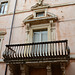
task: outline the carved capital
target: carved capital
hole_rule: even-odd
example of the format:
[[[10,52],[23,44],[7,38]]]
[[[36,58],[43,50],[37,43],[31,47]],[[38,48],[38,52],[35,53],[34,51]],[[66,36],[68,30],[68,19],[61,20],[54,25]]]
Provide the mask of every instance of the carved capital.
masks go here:
[[[53,23],[53,20],[50,20],[50,24],[52,27]]]

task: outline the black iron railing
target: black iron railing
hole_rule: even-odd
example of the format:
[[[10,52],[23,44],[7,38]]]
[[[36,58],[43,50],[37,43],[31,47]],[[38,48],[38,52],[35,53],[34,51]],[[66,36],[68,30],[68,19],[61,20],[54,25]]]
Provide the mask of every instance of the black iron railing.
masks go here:
[[[7,45],[6,44],[6,48],[5,51],[3,55],[5,60],[30,60],[28,59],[34,60],[32,59],[36,60],[35,59],[37,60],[40,59],[38,60],[42,59],[40,60],[51,59],[55,59],[59,58],[60,59],[65,59],[63,58],[67,59],[68,58],[70,54],[70,49],[69,51],[67,40],[64,40],[60,41],[55,41],[47,42],[33,43],[21,44]]]

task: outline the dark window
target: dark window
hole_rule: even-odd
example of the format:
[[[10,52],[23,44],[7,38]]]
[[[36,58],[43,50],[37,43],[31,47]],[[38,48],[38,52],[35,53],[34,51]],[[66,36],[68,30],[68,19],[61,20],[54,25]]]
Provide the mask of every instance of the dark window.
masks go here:
[[[0,14],[6,14],[7,12],[8,2],[2,2],[0,6]]]
[[[36,17],[40,17],[45,16],[45,12],[37,12],[36,15]]]

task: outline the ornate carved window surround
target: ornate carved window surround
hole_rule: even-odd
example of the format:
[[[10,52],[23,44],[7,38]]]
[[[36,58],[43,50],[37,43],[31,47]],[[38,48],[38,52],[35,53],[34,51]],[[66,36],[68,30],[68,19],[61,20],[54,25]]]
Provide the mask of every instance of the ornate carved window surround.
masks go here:
[[[6,35],[6,30],[4,29],[0,29],[0,58],[1,56],[2,44],[4,37],[5,33]]]
[[[33,38],[33,30],[44,29],[46,28],[48,31],[48,37],[48,41],[51,41],[50,39],[52,38],[50,37],[49,36],[51,36],[51,27],[54,26],[54,22],[58,21],[57,20],[57,16],[55,16],[55,15],[51,13],[47,13],[47,16],[45,17],[39,18],[35,18],[33,14],[28,16],[28,17],[23,20],[25,21],[23,21],[26,26],[27,38],[27,42],[30,42],[28,43],[32,42],[32,39],[30,38]]]
[[[49,12],[47,12],[47,8],[50,6],[47,4],[43,4],[42,1],[39,5],[39,3],[36,3],[33,7],[32,5],[31,9],[34,13],[25,18],[24,21],[23,21],[26,26],[27,38],[27,42],[29,42],[29,43],[33,41],[32,39],[33,37],[33,32],[34,30],[43,29],[47,29],[48,33],[48,41],[51,41],[51,36],[50,38],[51,34],[52,26],[56,26],[53,24],[58,20],[57,16]],[[44,12],[45,15],[40,17],[36,17],[36,13],[39,12],[37,13],[42,12]]]

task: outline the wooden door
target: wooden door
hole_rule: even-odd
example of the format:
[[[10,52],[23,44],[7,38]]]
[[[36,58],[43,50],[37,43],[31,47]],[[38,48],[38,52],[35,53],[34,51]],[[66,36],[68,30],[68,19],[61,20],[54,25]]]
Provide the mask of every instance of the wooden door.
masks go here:
[[[34,69],[30,69],[30,74],[28,75],[47,75],[47,72],[45,68],[32,68]]]
[[[52,75],[62,75],[62,72],[59,64],[58,63],[56,64],[52,64]]]

